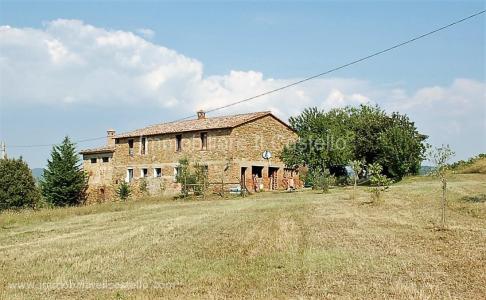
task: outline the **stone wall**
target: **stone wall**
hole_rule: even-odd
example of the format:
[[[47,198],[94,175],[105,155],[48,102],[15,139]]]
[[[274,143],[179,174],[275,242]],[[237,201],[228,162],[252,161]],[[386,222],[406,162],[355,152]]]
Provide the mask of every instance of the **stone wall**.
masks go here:
[[[83,168],[88,178],[88,188],[87,192],[88,196],[87,202],[92,203],[90,202],[104,201],[110,199],[113,195],[112,179],[113,177],[113,153],[109,152],[108,153],[86,154],[83,155]],[[102,158],[108,159],[108,162],[104,162]],[[92,159],[96,159],[96,162],[91,162]]]
[[[246,168],[245,177],[247,186],[250,191],[254,190],[252,175],[252,166],[258,166],[263,167],[262,178],[257,180],[262,182],[265,190],[270,189],[269,168],[276,168],[276,188],[281,189],[287,187],[284,178],[284,165],[279,156],[284,146],[296,140],[298,135],[271,115],[268,115],[231,129],[207,130],[207,148],[202,150],[201,137],[201,131],[182,133],[181,150],[176,150],[176,134],[166,134],[146,137],[148,140],[145,154],[142,154],[141,137],[117,139],[115,146],[116,149],[110,162],[111,173],[107,171],[102,174],[111,174],[111,178],[103,177],[103,183],[114,188],[127,179],[127,169],[133,169],[132,192],[139,194],[140,181],[142,177],[146,182],[149,193],[154,194],[176,194],[180,189],[180,185],[175,182],[175,169],[178,165],[178,161],[186,156],[192,164],[197,162],[208,167],[208,180],[214,190],[220,189],[222,179],[226,184],[226,188],[238,186],[240,182],[242,173],[242,168]],[[272,153],[272,158],[268,161],[262,158],[262,154],[266,149]],[[133,155],[129,155],[129,139],[133,139]],[[88,155],[85,155],[85,166],[92,171],[93,166],[89,165]],[[155,177],[154,168],[160,168],[162,172],[161,177]],[[147,178],[143,177],[143,169],[147,169]],[[299,183],[297,174],[294,174],[296,183]],[[93,184],[97,181],[93,179]]]

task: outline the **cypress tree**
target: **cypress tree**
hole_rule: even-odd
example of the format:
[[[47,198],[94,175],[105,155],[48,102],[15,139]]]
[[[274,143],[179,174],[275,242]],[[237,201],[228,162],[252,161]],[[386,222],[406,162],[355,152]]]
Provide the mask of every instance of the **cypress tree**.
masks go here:
[[[44,175],[41,184],[42,193],[47,202],[57,206],[77,205],[83,203],[85,199],[85,193],[87,186],[87,178],[81,167],[78,155],[75,148],[75,144],[70,141],[69,137],[66,136],[61,145],[54,146],[51,152],[51,158],[48,162],[47,167],[44,171]]]

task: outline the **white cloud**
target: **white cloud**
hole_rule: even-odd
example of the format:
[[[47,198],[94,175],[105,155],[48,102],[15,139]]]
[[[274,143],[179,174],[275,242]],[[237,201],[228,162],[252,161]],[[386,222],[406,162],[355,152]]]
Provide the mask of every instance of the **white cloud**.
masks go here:
[[[45,23],[42,29],[0,27],[0,68],[2,75],[1,99],[8,104],[23,103],[39,103],[48,105],[67,104],[121,105],[141,103],[166,107],[179,107],[189,113],[198,108],[208,109],[252,96],[289,83],[296,79],[280,79],[266,78],[259,71],[233,71],[225,75],[204,75],[202,62],[180,54],[175,51],[153,43],[131,32],[111,30],[95,27],[78,20],[65,20],[61,19]],[[350,79],[320,79],[262,98],[257,102],[253,102],[236,107],[233,111],[267,109],[272,106],[285,114],[296,113],[304,106],[318,104],[325,108],[340,105],[363,103],[369,101],[368,97],[361,94],[363,87],[369,85],[365,81]],[[145,37],[153,36],[153,31],[141,28],[138,33]],[[334,99],[333,93],[339,94],[339,98]]]
[[[138,33],[144,37],[144,38],[151,39],[155,36],[155,31],[152,30],[147,28],[139,28],[141,29],[137,29],[137,33]]]
[[[302,78],[267,78],[259,71],[235,71],[221,75],[208,75],[203,73],[203,63],[147,40],[153,37],[154,33],[151,29],[138,29],[136,34],[124,31],[109,30],[85,24],[81,21],[60,19],[45,23],[41,29],[0,26],[0,98],[3,105],[31,104],[52,105],[129,105],[141,104],[148,109],[159,106],[177,110],[179,114],[189,114],[199,109],[209,109],[271,90]],[[229,113],[271,109],[283,118],[297,114],[305,107],[317,106],[325,109],[367,103],[378,103],[387,109],[409,113],[428,134],[437,136],[439,140],[464,135],[467,130],[484,135],[486,129],[485,118],[485,83],[470,79],[457,79],[449,86],[439,86],[425,87],[411,93],[397,86],[377,86],[365,80],[349,78],[319,78],[261,98],[256,101],[247,102],[223,111]]]

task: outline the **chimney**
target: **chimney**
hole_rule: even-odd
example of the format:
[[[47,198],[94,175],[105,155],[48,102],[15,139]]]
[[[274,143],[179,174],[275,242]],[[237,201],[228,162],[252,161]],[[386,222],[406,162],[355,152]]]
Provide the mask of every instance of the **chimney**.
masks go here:
[[[6,146],[5,142],[2,142],[0,143],[1,147],[1,154],[0,159],[7,159]]]
[[[116,133],[114,129],[108,129],[107,132],[107,146],[114,146],[115,144],[115,133]]]
[[[198,120],[204,119],[206,118],[205,116],[205,112],[203,110],[199,110],[198,112],[197,110],[197,114]]]

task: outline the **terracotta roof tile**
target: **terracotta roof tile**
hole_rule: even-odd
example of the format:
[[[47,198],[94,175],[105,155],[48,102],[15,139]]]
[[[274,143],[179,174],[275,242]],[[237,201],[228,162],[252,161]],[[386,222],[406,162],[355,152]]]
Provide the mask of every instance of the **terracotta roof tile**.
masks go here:
[[[121,138],[162,134],[171,133],[177,133],[195,131],[215,129],[232,128],[272,113],[268,111],[263,112],[258,112],[226,116],[180,121],[158,124],[139,129],[124,133],[119,134],[114,138]]]
[[[113,146],[104,146],[102,147],[94,148],[82,150],[78,153],[83,154],[91,154],[104,153],[113,152],[115,151],[115,147]]]

